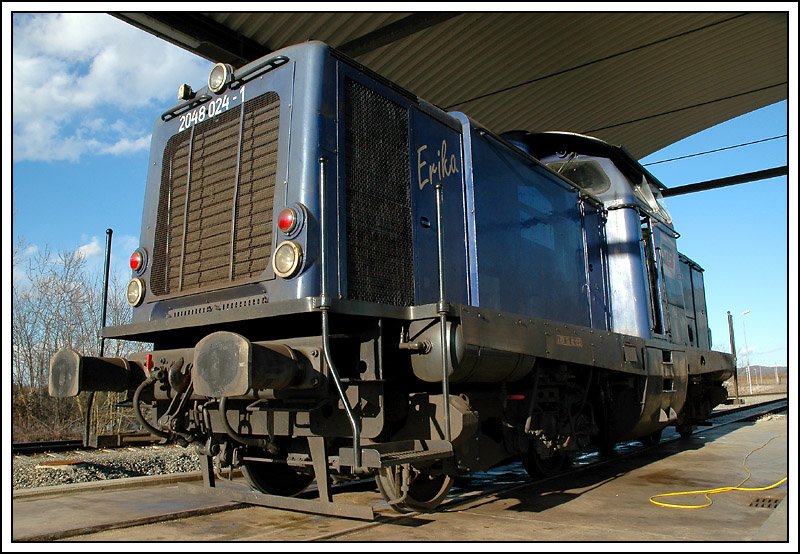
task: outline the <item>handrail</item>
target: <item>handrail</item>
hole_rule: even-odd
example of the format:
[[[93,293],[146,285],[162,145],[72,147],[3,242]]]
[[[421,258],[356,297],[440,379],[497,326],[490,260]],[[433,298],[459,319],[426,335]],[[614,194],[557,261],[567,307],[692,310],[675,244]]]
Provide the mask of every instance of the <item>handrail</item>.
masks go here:
[[[245,71],[240,71],[233,74],[232,79],[228,86],[232,89],[236,89],[244,83],[256,77],[261,74],[272,70],[283,65],[289,61],[289,58],[285,56],[280,55],[262,61]]]
[[[330,301],[327,290],[327,256],[326,233],[326,175],[327,161],[326,157],[319,157],[320,169],[320,229],[320,260],[321,282],[321,295],[319,308],[322,315],[322,331],[323,349],[325,362],[328,367],[348,417],[353,435],[354,464],[353,473],[361,466],[360,426],[347,399],[341,383],[339,375],[330,353],[330,326],[329,317]]]
[[[446,328],[448,308],[445,302],[445,284],[442,216],[442,181],[435,184],[436,200],[437,230],[438,262],[439,294],[439,301],[437,305],[437,311],[440,319],[442,371],[443,405],[445,420],[445,437],[447,441],[451,441],[451,426],[449,392],[449,377],[447,363],[447,333]]]
[[[181,113],[185,112],[212,99],[211,95],[204,94],[204,95],[184,101],[163,113],[161,116],[162,121],[167,121],[172,119]]]

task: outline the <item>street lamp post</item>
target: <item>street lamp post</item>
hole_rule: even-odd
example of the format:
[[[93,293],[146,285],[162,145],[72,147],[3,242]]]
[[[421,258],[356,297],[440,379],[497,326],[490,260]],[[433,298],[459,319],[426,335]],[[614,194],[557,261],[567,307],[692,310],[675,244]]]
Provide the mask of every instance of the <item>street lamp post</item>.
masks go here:
[[[743,331],[744,331],[745,348],[747,368],[747,372],[749,391],[751,395],[753,394],[752,387],[751,374],[751,370],[749,358],[749,350],[747,340],[745,320],[744,316],[750,313],[750,310],[746,310],[742,312]]]
[[[735,344],[733,318],[730,311],[727,311],[727,315],[729,331],[730,347],[731,354],[733,355],[735,371],[734,374],[734,388],[737,406],[741,404],[739,393],[738,372],[738,365],[737,350]]]

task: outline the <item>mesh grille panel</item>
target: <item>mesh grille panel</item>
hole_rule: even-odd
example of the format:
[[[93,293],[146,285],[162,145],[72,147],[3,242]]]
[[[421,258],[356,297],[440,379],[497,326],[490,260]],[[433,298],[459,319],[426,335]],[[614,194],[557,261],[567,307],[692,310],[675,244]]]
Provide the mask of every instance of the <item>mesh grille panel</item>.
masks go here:
[[[410,306],[414,300],[408,129],[408,111],[372,90],[349,79],[346,83],[345,118],[347,241],[348,256],[347,265],[348,298],[400,306]]]
[[[151,282],[151,288],[157,296],[253,279],[266,270],[272,245],[272,213],[277,161],[279,102],[277,94],[271,92],[244,103],[244,116],[240,105],[217,117],[200,123],[170,138],[164,153]]]

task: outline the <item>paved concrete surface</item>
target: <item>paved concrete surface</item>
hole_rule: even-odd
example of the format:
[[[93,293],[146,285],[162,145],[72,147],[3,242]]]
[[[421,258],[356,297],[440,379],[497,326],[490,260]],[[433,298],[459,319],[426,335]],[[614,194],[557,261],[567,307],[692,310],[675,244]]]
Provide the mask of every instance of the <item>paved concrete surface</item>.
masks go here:
[[[788,461],[787,417],[774,416],[770,419],[705,430],[684,441],[670,442],[616,463],[588,469],[571,476],[532,484],[515,474],[492,477],[516,485],[509,490],[471,501],[468,488],[455,495],[458,502],[444,505],[439,513],[404,516],[392,512],[370,485],[336,496],[340,502],[371,503],[381,518],[369,523],[251,506],[219,513],[220,501],[189,494],[180,486],[113,491],[88,492],[67,498],[15,499],[13,503],[13,540],[47,539],[47,534],[66,529],[86,529],[132,518],[155,522],[164,513],[177,508],[190,513],[214,512],[188,519],[167,521],[76,536],[65,540],[146,542],[163,541],[371,541],[394,542],[414,541],[609,542],[695,542],[789,541],[787,501],[788,484],[766,491],[735,491],[712,495],[713,505],[703,509],[668,509],[653,505],[647,500],[655,494],[738,485],[748,476],[744,461],[752,475],[743,487],[769,486],[787,475]],[[780,502],[777,508],[751,507],[752,502],[767,499]],[[702,496],[672,498],[688,504],[703,502]]]
[[[117,528],[121,522],[151,523],[217,511],[236,509],[240,507],[220,500],[215,501],[198,496],[176,494],[178,486],[174,484],[160,487],[120,488],[105,488],[98,491],[92,488],[86,491],[66,496],[30,495],[14,498],[12,505],[12,540],[26,540],[47,541],[81,531],[88,532]]]

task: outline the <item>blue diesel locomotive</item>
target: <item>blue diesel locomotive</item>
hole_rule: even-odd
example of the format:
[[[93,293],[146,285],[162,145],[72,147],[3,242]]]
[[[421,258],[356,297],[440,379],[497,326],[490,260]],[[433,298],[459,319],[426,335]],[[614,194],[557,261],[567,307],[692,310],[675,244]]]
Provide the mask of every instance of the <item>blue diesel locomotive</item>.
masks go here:
[[[332,503],[331,478],[374,476],[383,497],[398,511],[433,510],[444,500],[455,477],[519,457],[533,476],[558,471],[573,452],[635,438],[654,443],[669,424],[685,434],[727,396],[722,383],[733,374],[733,356],[711,350],[701,267],[676,250],[677,233],[661,199],[662,185],[623,149],[579,134],[514,131],[498,136],[461,112],[444,112],[321,43],[291,46],[240,68],[217,63],[203,89],[180,88],[180,103],[157,118],[153,134],[139,248],[131,256],[132,278],[126,291],[134,322],[102,330],[104,337],[154,343],[152,351],[121,358],[85,356],[71,349],[60,350],[50,361],[50,394],[64,398],[85,391],[127,391],[140,423],[154,435],[198,449],[209,491],[219,475],[238,467],[263,500],[248,492],[247,501],[289,508],[370,518],[372,511]],[[316,478],[320,500],[293,499]]]

